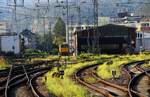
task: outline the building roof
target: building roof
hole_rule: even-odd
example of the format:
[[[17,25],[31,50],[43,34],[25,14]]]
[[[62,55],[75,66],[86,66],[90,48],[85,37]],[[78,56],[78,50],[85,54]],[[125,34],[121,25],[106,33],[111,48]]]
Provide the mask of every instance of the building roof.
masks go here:
[[[97,29],[98,31],[97,35],[98,33],[99,35],[99,33],[104,36],[107,35],[113,35],[111,34],[116,35],[121,35],[126,34],[130,32],[134,32],[135,33],[136,32],[136,28],[132,27],[128,27],[123,25],[108,24],[106,25],[97,27],[99,28],[93,28],[92,28],[84,30],[77,31],[73,34],[78,34],[76,33],[80,34],[84,34],[88,32],[90,32],[90,35],[94,36],[93,35],[92,31],[93,33],[95,29],[96,30]]]
[[[8,33],[0,33],[0,36],[14,36],[18,34],[16,33],[14,33],[10,32]]]
[[[37,34],[31,32],[31,30],[26,29],[24,30],[20,33],[20,34],[24,36],[24,37],[31,38]]]

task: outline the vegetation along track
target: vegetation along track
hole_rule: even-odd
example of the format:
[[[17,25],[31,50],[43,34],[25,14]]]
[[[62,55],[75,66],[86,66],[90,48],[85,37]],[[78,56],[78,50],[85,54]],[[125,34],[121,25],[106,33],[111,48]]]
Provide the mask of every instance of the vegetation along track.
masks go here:
[[[32,93],[33,95],[29,97],[42,97],[42,94],[39,93],[38,90],[37,91],[35,87],[34,84],[35,86],[34,79],[35,81],[37,77],[40,76],[45,73],[53,67],[51,66],[45,66],[40,67],[41,63],[39,66],[35,65],[34,66],[30,65],[16,65],[18,66],[12,65],[11,68],[4,70],[0,71],[0,72],[3,76],[4,73],[5,77],[7,74],[7,78],[4,80],[6,84],[4,86],[6,87],[1,88],[0,91],[1,95],[0,96],[2,97],[6,96],[4,97],[15,97],[17,96],[12,96],[12,93],[15,92],[15,89],[13,89],[19,86],[24,84],[27,88],[31,88]],[[3,80],[2,83],[4,83]],[[24,94],[23,96],[25,96]]]
[[[108,82],[98,77],[96,73],[92,71],[94,71],[94,68],[95,70],[98,66],[98,64],[94,64],[96,65],[87,66],[78,70],[75,74],[75,77],[78,82],[87,87],[103,95],[103,96],[110,97],[118,97],[116,96],[121,97],[137,97],[135,96],[130,95],[130,92],[134,93],[138,93],[136,91],[132,90],[129,92],[129,89],[127,88],[122,87],[118,85]],[[129,88],[130,86],[128,84],[133,77],[133,71],[131,74],[131,71],[129,69],[130,65],[131,67],[144,64],[147,61],[143,60],[141,61],[136,61],[128,63],[123,65],[122,69],[123,69],[126,74],[127,72],[129,76],[126,78],[130,80],[129,81],[127,84]],[[109,89],[101,87],[97,87],[97,86],[85,81],[83,77],[84,77],[86,70],[89,71],[90,71],[91,68],[92,72],[92,77],[94,77],[97,81],[98,82],[102,84],[106,87],[110,88],[112,89]],[[139,97],[143,97],[145,96],[141,96]],[[111,91],[114,90],[116,91]]]
[[[150,96],[147,92],[143,91],[145,92],[143,93],[138,92],[135,88],[138,84],[140,79],[145,77],[141,77],[144,76],[145,76],[145,75],[149,77],[149,73],[145,71],[145,70],[141,68],[142,65],[148,61],[150,60],[142,60],[140,61],[136,61],[126,64],[125,63],[122,67],[122,70],[128,75],[127,79],[128,77],[128,86],[129,96],[132,97],[149,97]],[[136,71],[140,71],[140,74],[138,75],[137,76]],[[144,89],[150,86],[144,86],[143,89],[146,90]],[[142,84],[146,82],[141,82]],[[147,93],[147,96],[144,94]],[[134,70],[135,71],[132,70],[133,68]],[[149,84],[149,81],[148,82]]]
[[[140,60],[142,61],[135,61],[125,64],[123,64],[121,68],[124,73],[125,71],[126,76],[127,74],[128,82],[132,79],[133,75],[134,77],[134,72],[131,71],[132,68],[136,68],[137,65],[141,65],[145,63],[145,60]],[[127,82],[127,84],[128,84],[128,83]]]
[[[131,79],[131,80],[128,87],[129,91],[130,97],[150,97],[150,70],[145,70],[138,66],[137,68],[136,66],[137,69],[141,71],[141,73]]]
[[[94,69],[98,66],[100,65],[96,64],[95,65],[87,66],[78,70],[75,74],[75,77],[78,82],[87,87],[91,89],[92,90],[96,91],[97,93],[101,94],[106,97],[117,97],[117,96],[119,97],[122,93],[122,92],[126,93],[121,97],[126,97],[128,96],[124,96],[127,94],[127,89],[122,88],[117,85],[107,82],[103,80],[101,80],[98,78],[97,77],[94,72],[91,72],[91,73],[92,77],[96,79],[98,83],[96,84],[103,84],[103,86],[101,86],[87,82],[85,81],[83,77],[84,77],[86,73],[85,73],[86,71],[90,72],[90,71],[94,71]],[[117,94],[116,91],[112,91],[112,89],[109,89],[105,87],[107,86],[116,90],[117,88]]]

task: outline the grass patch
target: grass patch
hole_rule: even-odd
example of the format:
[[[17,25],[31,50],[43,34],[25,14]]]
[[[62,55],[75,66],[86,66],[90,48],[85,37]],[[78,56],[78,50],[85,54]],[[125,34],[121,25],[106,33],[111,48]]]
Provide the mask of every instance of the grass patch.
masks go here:
[[[9,67],[9,66],[5,59],[3,58],[5,57],[0,56],[0,69],[4,69],[8,67]]]
[[[150,68],[150,61],[148,61],[148,62],[142,65],[141,67],[144,68]]]
[[[47,81],[45,83],[50,93],[51,93],[57,96],[58,97],[90,97],[86,89],[79,85],[78,85],[70,79],[71,75],[77,70],[82,67],[98,63],[100,63],[105,59],[111,58],[116,56],[112,55],[90,55],[86,54],[79,56],[82,58],[77,58],[77,61],[80,62],[80,63],[69,65],[66,67],[65,72],[64,79],[56,78],[52,78],[52,74],[55,72],[57,72],[57,68],[55,68],[51,71],[46,74],[45,76],[47,76]],[[83,63],[82,64],[81,60],[84,59],[97,60],[95,61],[89,62],[87,61]],[[94,80],[89,78],[90,79],[86,79],[91,82],[92,82],[96,81]],[[46,58],[49,60],[51,57]],[[73,58],[69,57],[71,61],[71,59]],[[57,55],[56,57],[58,57]],[[64,68],[63,66],[62,68]],[[43,80],[44,82],[44,79]]]
[[[49,55],[49,56],[43,58],[41,57],[32,58],[31,61],[37,61],[41,60],[45,61],[50,60],[55,60],[59,59],[59,56],[53,56]]]
[[[65,72],[64,79],[56,78],[52,78],[52,73],[56,71],[56,68],[46,74],[47,78],[47,80],[46,85],[50,93],[54,94],[59,97],[89,97],[89,96],[86,89],[74,83],[70,78],[71,75],[78,69],[85,66],[94,64],[98,63],[95,61],[91,61],[93,62],[88,62],[75,64],[67,66],[67,69],[66,67]]]
[[[102,78],[104,79],[108,79],[113,77],[112,74],[112,70],[115,70],[116,72],[116,77],[118,77],[122,74],[121,73],[120,69],[121,71],[120,67],[121,65],[126,63],[139,60],[150,59],[150,54],[146,54],[142,53],[144,54],[132,55],[124,55],[116,57],[112,57],[111,60],[112,62],[111,63],[105,62],[105,63],[100,65],[97,70],[98,75]]]
[[[83,80],[86,82],[91,83],[95,83],[96,81],[96,79],[92,77],[87,77]]]

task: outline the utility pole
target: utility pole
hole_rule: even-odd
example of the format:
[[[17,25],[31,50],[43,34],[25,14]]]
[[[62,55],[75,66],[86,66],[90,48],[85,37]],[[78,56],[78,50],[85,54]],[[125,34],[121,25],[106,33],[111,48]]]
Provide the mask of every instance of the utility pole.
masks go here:
[[[45,39],[44,44],[44,50],[46,50],[46,37],[45,24],[45,17],[43,17],[43,24],[44,28],[43,26],[44,30],[44,41]]]
[[[80,28],[81,24],[81,11],[80,4],[79,0],[77,0],[77,6],[78,18],[78,25]]]
[[[70,35],[71,33],[70,41],[71,39],[70,47],[71,53],[73,50],[73,36],[72,38],[73,34],[73,31],[71,31]],[[73,19],[74,15],[72,15],[71,18],[71,28],[73,28]]]
[[[37,18],[39,23],[40,21],[40,17],[42,20],[43,33],[44,41],[43,48],[46,52],[48,49],[48,37],[50,37],[45,35],[49,35],[47,32],[46,25],[46,21],[50,19],[51,17],[47,15],[51,15],[49,14],[50,8],[49,9],[50,5],[49,3],[51,2],[48,0],[47,0],[46,4],[42,4],[40,1],[42,0],[38,0],[36,4],[37,10]],[[44,7],[44,12],[43,10]]]
[[[20,28],[17,22],[17,15],[16,10],[17,12],[17,7],[24,7],[24,0],[18,0],[18,1],[22,2],[18,4],[17,0],[12,0],[10,3],[10,0],[7,0],[7,5],[12,7],[12,12],[11,23],[12,21],[11,26],[12,32],[17,32],[15,33],[19,34],[19,30]]]
[[[14,4],[13,11],[13,18],[15,23],[15,27],[16,31],[18,31],[17,22],[16,23],[17,18],[16,13],[16,8],[17,4],[16,0],[14,0]],[[18,32],[17,33],[18,35]]]
[[[66,5],[67,9],[66,10],[67,15],[66,19],[67,17],[66,30],[66,42],[68,43],[68,47],[70,43],[69,42],[69,33],[68,28],[69,22],[68,17],[69,19],[69,13],[68,4],[68,0],[66,0]]]
[[[93,42],[93,48],[92,46],[93,49],[92,50],[95,54],[97,50],[100,51],[99,40],[98,26],[98,0],[93,0],[93,5],[94,9],[93,7],[94,17],[94,34],[93,39],[94,37]]]

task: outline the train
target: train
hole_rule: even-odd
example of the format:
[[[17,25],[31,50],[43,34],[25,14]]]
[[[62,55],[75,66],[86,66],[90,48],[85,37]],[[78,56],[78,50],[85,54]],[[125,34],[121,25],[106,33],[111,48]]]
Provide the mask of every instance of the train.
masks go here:
[[[69,45],[66,43],[62,43],[64,44],[60,44],[59,47],[59,51],[60,55],[68,55],[69,53]]]

